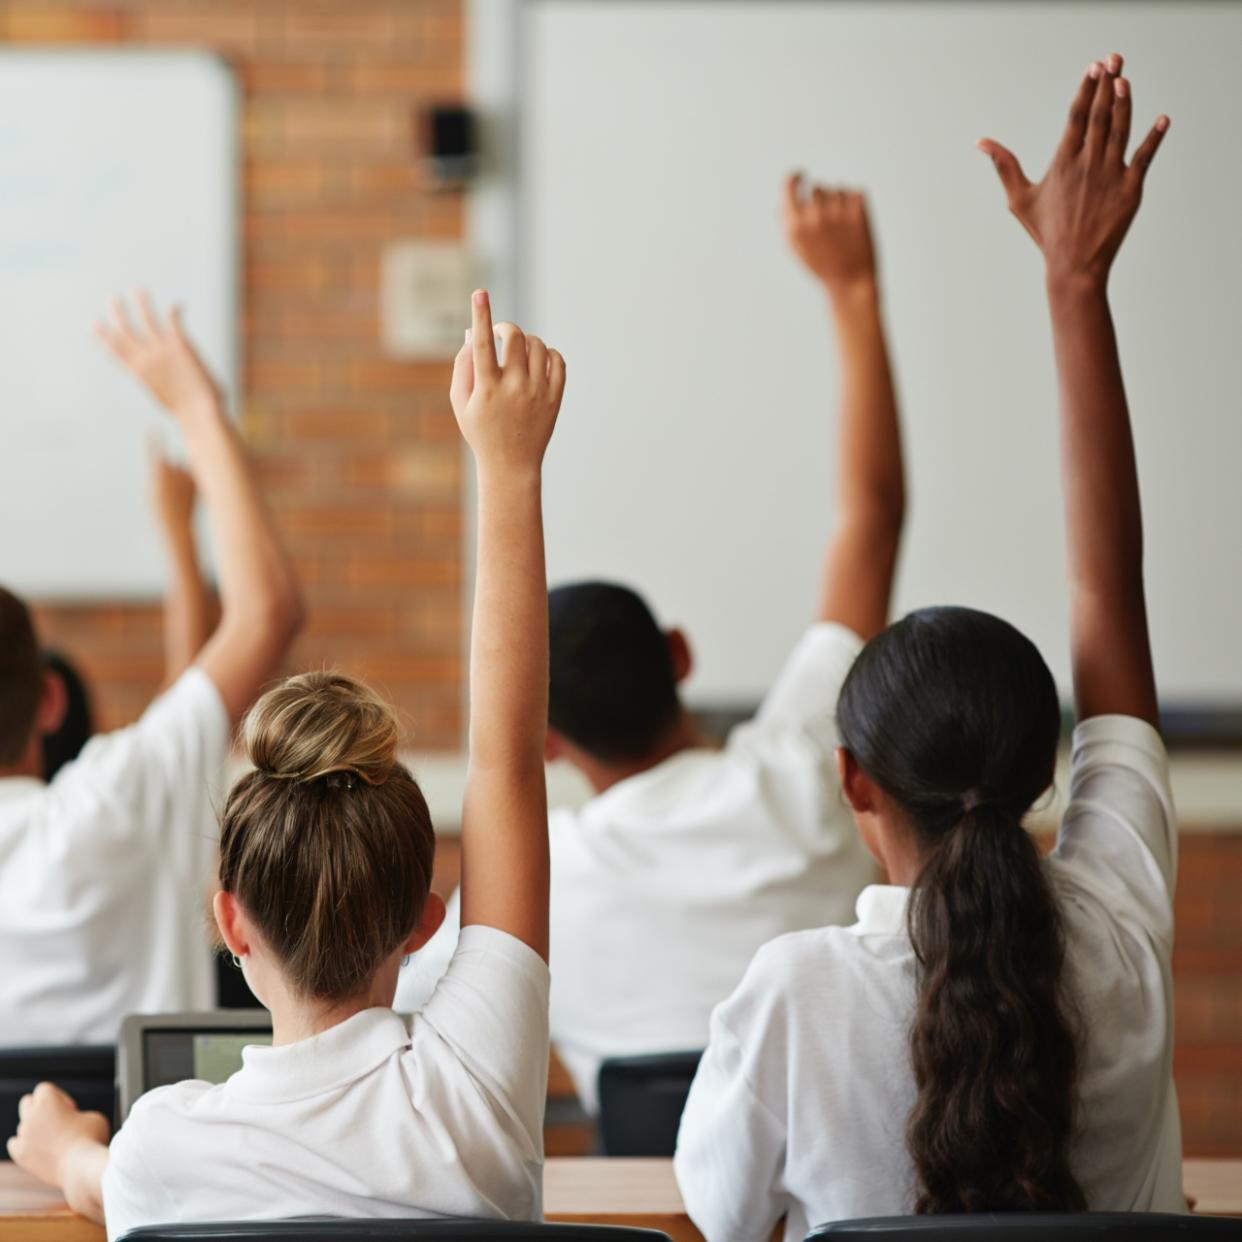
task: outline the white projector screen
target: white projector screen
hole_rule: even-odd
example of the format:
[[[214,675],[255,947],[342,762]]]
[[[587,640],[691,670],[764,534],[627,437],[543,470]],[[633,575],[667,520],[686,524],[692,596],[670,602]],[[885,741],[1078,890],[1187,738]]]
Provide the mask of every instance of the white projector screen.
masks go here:
[[[92,338],[91,327],[113,296],[146,287],[162,310],[181,302],[189,329],[230,394],[235,394],[238,254],[235,87],[231,73],[218,57],[196,52],[0,51],[0,414],[4,442],[0,457],[0,582],[34,598],[150,597],[162,593],[165,572],[147,495],[147,438],[154,430],[177,452],[172,424]]]
[[[665,622],[685,625],[698,651],[692,702],[745,703],[760,695],[813,610],[833,499],[836,366],[821,298],[784,249],[776,205],[787,170],[866,187],[872,199],[907,446],[911,503],[896,603],[899,611],[943,601],[994,609],[1032,635],[1065,687],[1069,679],[1053,365],[1038,252],[1007,213],[991,164],[972,145],[985,134],[1013,146],[1032,176],[1041,174],[1085,63],[1115,49],[1126,52],[1135,87],[1137,134],[1163,110],[1174,120],[1111,286],[1140,454],[1148,538],[1148,580],[1158,671],[1166,702],[1221,706],[1242,701],[1242,486],[1242,427],[1234,381],[1242,316],[1242,167],[1235,156],[1242,115],[1234,61],[1242,40],[1242,11],[1219,4],[648,3],[631,0],[528,0],[508,33],[516,60],[516,314],[566,353],[571,385],[548,463],[546,492],[550,579],[606,576],[637,583]]]

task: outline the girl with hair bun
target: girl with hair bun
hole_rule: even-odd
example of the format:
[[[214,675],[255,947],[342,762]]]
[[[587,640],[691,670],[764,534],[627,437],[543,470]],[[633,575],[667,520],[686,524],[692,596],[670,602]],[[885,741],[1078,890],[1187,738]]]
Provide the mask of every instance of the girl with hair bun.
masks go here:
[[[762,948],[735,994],[713,1014],[710,1041],[682,1120],[675,1167],[689,1214],[711,1242],[762,1242],[784,1215],[789,1242],[823,1221],[911,1213],[1131,1210],[1183,1211],[1179,1119],[1171,1075],[1173,890],[1176,870],[1176,832],[1147,631],[1142,573],[1142,525],[1128,412],[1106,290],[1109,269],[1139,205],[1145,173],[1169,123],[1161,117],[1127,164],[1131,88],[1117,55],[1091,65],[1081,84],[1060,146],[1043,181],[1028,183],[1012,154],[987,141],[1014,213],[1042,249],[1060,385],[1076,711],[1069,801],[1054,854],[1042,860],[1023,820],[1053,779],[1061,715],[1053,677],[1032,643],[998,618],[964,608],[925,608],[883,631],[865,646],[844,682],[837,708],[842,786],[864,840],[892,882],[862,892],[856,925],[789,934]]]
[[[535,1220],[541,1218],[542,1138],[548,1056],[548,865],[543,740],[546,723],[548,629],[540,491],[542,459],[560,406],[566,371],[560,355],[508,323],[493,329],[488,297],[474,294],[472,334],[455,361],[452,406],[479,468],[478,566],[471,654],[470,768],[463,812],[462,935],[451,967],[410,1027],[391,1009],[399,968],[440,926],[444,903],[430,890],[435,838],[423,794],[397,756],[399,732],[393,713],[358,681],[327,671],[294,677],[266,693],[245,719],[242,736],[253,769],[233,786],[223,812],[215,916],[221,938],[272,1015],[273,1046],[246,1048],[243,1068],[221,1085],[187,1081],[143,1095],[109,1147],[104,1117],[79,1113],[68,1096],[46,1083],[21,1103],[22,1123],[9,1151],[16,1162],[61,1188],[72,1208],[106,1224],[110,1238],[145,1224],[321,1215],[353,1217],[458,1216]]]

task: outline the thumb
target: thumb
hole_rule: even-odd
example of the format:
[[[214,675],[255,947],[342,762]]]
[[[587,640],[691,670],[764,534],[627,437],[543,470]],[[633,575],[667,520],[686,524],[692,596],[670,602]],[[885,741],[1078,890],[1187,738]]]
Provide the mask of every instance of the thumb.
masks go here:
[[[1028,188],[1030,184],[1014,154],[1005,147],[993,140],[984,138],[979,140],[976,145],[978,150],[989,156],[993,163],[1007,195],[1011,198],[1019,192]]]

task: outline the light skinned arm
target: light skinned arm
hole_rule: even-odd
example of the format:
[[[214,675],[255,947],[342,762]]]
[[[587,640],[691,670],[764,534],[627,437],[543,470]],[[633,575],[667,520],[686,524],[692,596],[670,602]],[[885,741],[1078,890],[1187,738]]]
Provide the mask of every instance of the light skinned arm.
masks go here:
[[[488,295],[480,290],[473,295],[471,337],[456,358],[451,389],[452,408],[476,462],[478,489],[477,573],[471,637],[469,763],[463,810],[461,905],[463,926],[481,924],[499,928],[524,942],[547,960],[548,950],[549,867],[546,782],[543,759],[549,677],[547,595],[541,499],[542,460],[560,408],[566,375],[563,357],[510,323],[493,327]],[[503,345],[503,366],[497,357],[496,336]]]
[[[293,566],[254,482],[239,435],[224,411],[219,391],[183,330],[180,313],[176,308],[162,323],[145,295],[138,296],[139,326],[134,325],[121,302],[114,303],[112,324],[97,326],[97,333],[114,355],[174,418],[181,429],[194,476],[208,513],[219,561],[221,621],[194,661],[215,685],[234,723],[241,717],[273,675],[303,620],[303,608]]]
[[[98,1112],[82,1113],[68,1095],[50,1083],[42,1083],[19,1101],[19,1123],[17,1134],[8,1140],[7,1149],[10,1158],[16,1165],[61,1191],[71,1210],[99,1224],[103,1224],[102,1179],[108,1160],[108,1121]]]
[[[191,665],[210,635],[212,606],[210,593],[202,575],[193,523],[197,489],[191,472],[168,459],[154,442],[150,452],[153,505],[167,560],[169,577],[165,595],[163,622],[165,670],[164,686],[169,686]]]
[[[877,634],[887,623],[905,509],[905,485],[897,402],[881,313],[876,260],[865,198],[861,193],[815,186],[804,194],[800,175],[786,181],[784,215],[789,247],[822,286],[829,308],[841,365],[841,387],[839,404],[837,509],[823,573],[820,618],[847,626],[865,640]]]
[[[1147,170],[1170,122],[1161,115],[1127,165],[1133,99],[1120,54],[1089,66],[1073,102],[1064,136],[1042,181],[1032,184],[1011,152],[989,139],[979,147],[994,160],[1013,212],[1043,252],[1060,392],[1062,457],[1067,528],[1074,691],[1079,720],[1103,714],[1125,714],[1158,726],[1158,703],[1148,630],[1143,577],[1143,532],[1138,480],[1130,421],[1107,290],[1111,266],[1138,209]]]

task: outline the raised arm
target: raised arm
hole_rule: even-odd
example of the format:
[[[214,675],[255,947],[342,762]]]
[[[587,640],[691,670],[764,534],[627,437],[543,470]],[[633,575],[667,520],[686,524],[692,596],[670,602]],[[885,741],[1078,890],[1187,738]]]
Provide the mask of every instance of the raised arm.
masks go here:
[[[1012,211],[1038,244],[1044,256],[1060,393],[1063,469],[1068,538],[1073,674],[1078,719],[1111,713],[1134,716],[1158,725],[1158,708],[1148,631],[1143,580],[1143,534],[1138,482],[1128,409],[1107,293],[1110,268],[1139,206],[1146,172],[1170,122],[1161,115],[1127,166],[1132,104],[1129,82],[1121,76],[1122,58],[1116,54],[1089,67],[1072,105],[1065,133],[1042,181],[1029,183],[1012,153],[989,139],[978,144],[994,160]]]
[[[220,393],[184,332],[179,312],[173,309],[166,324],[159,320],[145,295],[138,298],[140,326],[135,326],[121,303],[114,304],[112,325],[98,327],[97,333],[115,356],[175,418],[183,434],[194,476],[207,508],[219,562],[222,620],[194,661],[215,684],[234,722],[241,717],[276,670],[303,618],[302,605],[293,568],[252,477],[239,436],[223,408]]]
[[[875,256],[865,199],[860,193],[815,187],[805,194],[797,174],[786,181],[785,226],[791,249],[823,287],[830,309],[841,364],[837,510],[824,568],[820,615],[823,620],[840,622],[866,640],[886,626],[905,507],[905,487],[896,397],[882,322]]]
[[[165,595],[163,623],[164,638],[165,686],[171,685],[192,663],[211,634],[211,597],[201,571],[193,524],[196,496],[196,488],[192,473],[169,460],[157,445],[153,443],[150,456],[154,513],[166,553],[169,577]]]
[[[508,323],[493,328],[487,293],[474,294],[472,335],[456,359],[451,390],[453,409],[477,465],[478,495],[477,568],[470,659],[469,771],[463,809],[461,906],[463,925],[484,924],[507,931],[547,958],[549,870],[546,792],[543,755],[549,678],[547,596],[541,501],[542,460],[560,408],[566,368],[560,354]],[[502,341],[503,365],[497,359],[496,336]]]

